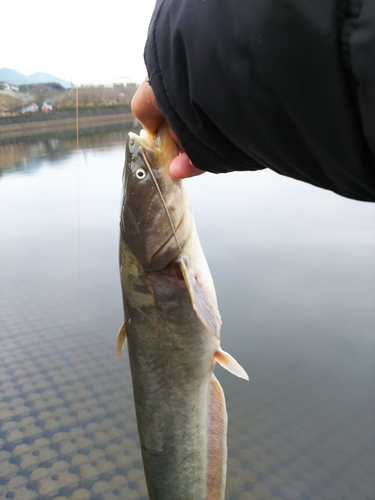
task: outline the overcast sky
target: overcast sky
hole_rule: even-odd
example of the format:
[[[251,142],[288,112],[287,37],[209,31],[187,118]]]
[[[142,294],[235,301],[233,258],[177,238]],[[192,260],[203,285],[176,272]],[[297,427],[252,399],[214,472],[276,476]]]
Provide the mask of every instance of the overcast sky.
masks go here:
[[[148,26],[156,0],[107,0],[96,2],[85,0],[68,0],[51,2],[46,0],[18,0],[5,2],[2,8],[2,18],[0,34],[0,68],[10,68],[27,75],[37,72],[46,72],[75,83],[91,80],[98,80],[128,76],[134,79],[142,80],[146,73],[143,61],[143,52]]]

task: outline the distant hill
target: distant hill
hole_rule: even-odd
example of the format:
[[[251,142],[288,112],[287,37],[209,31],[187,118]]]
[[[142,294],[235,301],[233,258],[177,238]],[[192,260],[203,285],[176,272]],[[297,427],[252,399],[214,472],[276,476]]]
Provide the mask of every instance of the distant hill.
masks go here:
[[[27,76],[12,69],[6,68],[2,68],[0,71],[0,82],[5,82],[10,83],[15,85],[28,84],[47,83],[51,83],[55,82],[60,84],[65,88],[69,88],[72,86],[70,82],[59,78],[47,73],[38,72]]]

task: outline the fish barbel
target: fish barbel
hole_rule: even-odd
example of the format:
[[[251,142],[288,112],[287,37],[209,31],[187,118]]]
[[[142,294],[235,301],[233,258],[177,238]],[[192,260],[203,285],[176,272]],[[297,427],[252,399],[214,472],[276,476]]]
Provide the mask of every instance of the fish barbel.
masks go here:
[[[246,372],[234,359],[220,348],[220,331],[221,321],[213,281],[199,241],[190,205],[181,182],[169,175],[169,163],[178,151],[167,130],[164,125],[155,137],[142,130],[140,136],[130,133],[128,137],[123,178],[124,188],[120,227],[120,269],[125,321],[117,337],[119,355],[127,338],[139,437],[148,491],[150,500],[222,500],[225,492],[227,449],[226,441],[227,417],[223,391],[213,372],[216,361],[241,378],[248,379]]]

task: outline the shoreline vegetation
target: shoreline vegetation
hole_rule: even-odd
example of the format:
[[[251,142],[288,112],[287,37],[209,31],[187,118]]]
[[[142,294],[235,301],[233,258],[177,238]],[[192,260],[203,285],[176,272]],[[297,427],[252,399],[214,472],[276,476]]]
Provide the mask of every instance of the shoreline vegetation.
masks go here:
[[[0,145],[18,142],[25,142],[37,139],[44,139],[57,134],[68,136],[76,133],[76,111],[55,112],[48,114],[35,114],[7,117],[0,118]],[[127,123],[137,121],[131,112],[129,107],[113,107],[111,108],[100,108],[88,110],[79,110],[78,115],[78,122],[79,132],[94,132],[100,130],[108,130],[112,128],[118,128]]]
[[[125,123],[136,121],[131,113],[130,102],[137,88],[137,84],[119,85],[111,87],[81,87],[66,90],[58,84],[37,84],[27,86],[27,90],[20,86],[18,91],[0,91],[0,144],[6,144],[47,138],[57,134],[66,136],[76,132],[76,99],[78,94],[78,124],[80,132],[93,132],[101,130],[108,130],[121,127]],[[35,103],[39,111],[33,112],[25,112],[25,104]],[[51,110],[42,113],[43,103],[47,101],[51,104]]]
[[[75,109],[76,103],[76,95],[78,92],[79,104],[79,108],[82,109],[129,106],[132,98],[138,87],[137,83],[119,84],[114,84],[106,86],[88,86],[74,87],[67,89],[56,83],[47,83],[23,85],[16,86],[0,82],[0,117],[15,116],[22,114],[25,107],[32,104],[36,105],[41,109],[46,101],[51,103],[53,111],[66,111]]]

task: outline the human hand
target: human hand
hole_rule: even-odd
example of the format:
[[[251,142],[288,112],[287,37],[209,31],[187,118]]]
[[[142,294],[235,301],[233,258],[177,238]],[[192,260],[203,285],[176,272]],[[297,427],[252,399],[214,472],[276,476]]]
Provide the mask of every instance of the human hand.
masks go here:
[[[140,122],[147,132],[155,134],[160,126],[165,120],[159,109],[151,86],[147,77],[140,85],[131,102],[132,112]],[[177,144],[179,154],[171,162],[169,169],[170,175],[178,179],[188,178],[202,174],[204,171],[193,166],[189,158],[182,148],[180,143],[173,131],[169,127],[169,132],[173,141]]]

